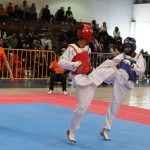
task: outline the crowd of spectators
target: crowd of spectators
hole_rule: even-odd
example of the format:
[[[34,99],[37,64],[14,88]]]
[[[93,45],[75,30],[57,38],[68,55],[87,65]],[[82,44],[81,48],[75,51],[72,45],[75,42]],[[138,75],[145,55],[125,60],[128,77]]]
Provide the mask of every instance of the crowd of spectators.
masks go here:
[[[92,24],[93,28],[93,36],[98,42],[99,43],[95,45],[99,45],[98,49],[100,49],[100,52],[105,53],[113,53],[113,55],[117,55],[118,53],[122,52],[122,41],[121,34],[119,30],[119,27],[115,27],[114,31],[113,32],[113,36],[111,36],[108,34],[107,27],[108,29],[106,21],[105,23],[104,21],[100,27],[99,26],[96,21],[97,20],[93,20],[91,24]]]
[[[4,26],[5,26],[5,22],[7,19],[11,20],[33,21],[31,22],[38,21],[37,18],[44,22],[51,23],[64,24],[66,23],[71,27],[67,30],[63,30],[59,31],[58,30],[59,34],[55,35],[49,31],[46,27],[44,27],[40,30],[37,32],[31,32],[29,31],[27,25],[23,26],[23,32],[10,34],[9,31],[8,32],[6,28],[0,28],[0,37],[4,38],[5,43],[5,47],[21,49],[39,49],[54,50],[57,52],[56,53],[66,49],[68,44],[73,43],[78,40],[77,39],[76,32],[78,25],[78,24],[74,18],[70,7],[69,6],[66,12],[65,11],[64,7],[60,7],[55,14],[56,15],[51,14],[51,12],[49,8],[49,5],[45,5],[45,7],[41,9],[41,13],[39,15],[39,19],[36,11],[36,7],[34,3],[33,2],[31,6],[28,6],[27,0],[23,0],[22,6],[15,5],[15,6],[10,2],[6,8],[6,9],[3,8],[3,4],[0,4],[0,19],[3,25]],[[122,40],[121,33],[118,26],[114,27],[113,36],[108,35],[108,27],[106,22],[103,22],[101,26],[95,21],[97,20],[92,20],[91,25],[93,28],[93,40],[90,44],[90,47],[92,52],[101,53],[112,53],[112,56],[115,56],[122,52]],[[101,56],[103,55],[98,55]]]
[[[18,4],[14,5],[13,4],[12,2],[9,2],[5,9],[2,3],[0,3],[0,20],[6,21],[4,20],[9,19],[27,21],[35,21],[39,20],[47,22],[56,23],[54,22],[61,23],[66,23],[71,24],[74,19],[73,14],[71,10],[71,9],[70,5],[65,13],[65,11],[64,7],[59,8],[55,14],[52,14],[50,10],[49,5],[44,5],[46,6],[42,8],[38,16],[35,3],[32,3],[31,6],[29,6],[27,1],[25,0],[24,0],[21,6],[17,5]]]
[[[75,42],[77,38],[75,34],[77,26],[77,23],[73,16],[73,14],[70,7],[69,6],[66,12],[65,11],[64,7],[60,7],[55,14],[52,14],[50,10],[49,5],[45,5],[45,7],[41,9],[39,16],[37,16],[36,7],[34,2],[31,6],[28,6],[28,1],[24,0],[21,6],[15,5],[14,5],[10,2],[6,8],[6,9],[3,8],[3,4],[0,4],[0,20],[4,21],[7,19],[19,20],[26,21],[37,21],[37,19],[43,21],[43,22],[58,23],[62,24],[66,23],[70,25],[70,30],[68,31],[62,31],[62,32],[55,40],[55,45],[51,44],[54,43],[51,38],[53,38],[48,34],[44,35],[39,35],[39,33],[20,33],[19,35],[15,33],[12,35],[7,34],[7,30],[5,33],[1,28],[1,35],[5,40],[6,45],[7,47],[18,48],[41,49],[57,49],[58,51],[63,48],[67,47],[67,44]],[[121,47],[122,41],[119,29],[118,27],[115,27],[114,33],[114,37],[112,37],[108,34],[107,29],[107,24],[105,21],[99,28],[99,26],[96,21],[97,20],[93,20],[91,24],[93,27],[94,32],[93,35],[93,40],[91,44],[90,43],[92,51],[92,52],[111,53],[114,55],[118,54],[118,52],[121,52]]]

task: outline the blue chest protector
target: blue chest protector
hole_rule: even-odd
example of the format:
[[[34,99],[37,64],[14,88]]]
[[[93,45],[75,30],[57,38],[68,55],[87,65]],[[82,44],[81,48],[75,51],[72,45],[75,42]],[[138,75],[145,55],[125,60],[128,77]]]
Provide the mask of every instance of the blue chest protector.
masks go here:
[[[120,65],[120,69],[121,69],[125,70],[128,74],[129,75],[129,79],[127,80],[130,80],[134,82],[136,82],[137,76],[135,70],[134,72],[130,65],[126,64],[122,61],[121,61]],[[131,64],[135,64],[136,62],[137,61],[130,60],[131,62]]]

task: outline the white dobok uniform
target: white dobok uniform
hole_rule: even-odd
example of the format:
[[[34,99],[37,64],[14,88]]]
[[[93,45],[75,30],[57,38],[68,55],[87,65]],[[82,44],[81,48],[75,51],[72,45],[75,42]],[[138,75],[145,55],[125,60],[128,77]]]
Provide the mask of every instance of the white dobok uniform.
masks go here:
[[[136,74],[136,76],[143,76],[146,68],[145,65],[145,60],[141,54],[136,54],[134,58],[131,57],[122,53],[118,55],[113,59],[111,60],[107,60],[104,62],[93,71],[89,76],[91,80],[94,79],[93,81],[93,83],[96,78],[97,82],[94,83],[98,85],[102,83],[102,81],[103,81],[107,83],[112,83],[113,85],[113,92],[110,105],[109,106],[107,110],[105,123],[104,128],[110,129],[112,124],[112,122],[115,118],[116,115],[119,110],[119,107],[121,103],[125,98],[125,97],[130,90],[134,88],[135,84],[135,81],[130,80],[129,75],[125,69],[123,68],[117,69],[116,66],[121,64],[122,61],[127,59],[135,62],[134,65],[133,69],[129,66],[131,70],[135,72]],[[107,73],[108,71],[108,75]],[[99,84],[98,82],[99,80]]]
[[[128,91],[132,89],[134,86],[134,82],[128,80],[129,77],[126,71],[122,69],[117,70],[116,65],[121,63],[120,62],[125,58],[125,54],[120,54],[117,56],[112,60],[107,60],[95,69],[91,70],[93,71],[87,75],[85,74],[74,74],[70,73],[70,77],[72,78],[73,86],[75,87],[77,95],[78,101],[77,107],[74,111],[70,126],[70,130],[79,129],[80,125],[80,122],[84,114],[87,110],[93,98],[96,89],[102,82],[113,83],[114,85],[114,89],[112,99],[112,101],[108,109],[108,111],[106,117],[106,122],[105,127],[110,128],[113,119],[114,119],[115,115],[118,111],[120,103],[121,103]],[[73,64],[76,62],[72,62],[73,58],[78,54],[76,53],[81,53],[87,51],[89,51],[89,46],[85,46],[84,48],[80,48],[74,44],[71,44],[66,50],[59,60],[58,63],[59,66],[67,70],[75,71],[77,69]],[[143,75],[144,71],[145,71],[143,55],[138,55],[133,59],[137,60],[136,65],[134,69],[137,75]]]

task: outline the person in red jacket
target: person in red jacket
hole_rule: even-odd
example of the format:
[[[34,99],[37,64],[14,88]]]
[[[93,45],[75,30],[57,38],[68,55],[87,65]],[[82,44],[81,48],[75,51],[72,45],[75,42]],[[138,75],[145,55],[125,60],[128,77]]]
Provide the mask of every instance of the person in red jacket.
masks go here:
[[[58,66],[58,61],[60,56],[57,56],[57,59],[55,61],[51,62],[50,66],[49,67],[50,75],[49,90],[48,94],[52,94],[54,89],[55,81],[61,81],[62,85],[62,91],[64,95],[67,95],[66,86],[67,72],[66,70]]]

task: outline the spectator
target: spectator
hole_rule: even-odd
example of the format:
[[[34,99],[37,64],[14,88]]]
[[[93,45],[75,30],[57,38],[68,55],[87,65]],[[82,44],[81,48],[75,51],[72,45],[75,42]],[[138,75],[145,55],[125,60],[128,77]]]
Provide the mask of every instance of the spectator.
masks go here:
[[[75,43],[78,39],[76,32],[77,32],[78,24],[76,20],[74,19],[72,23],[71,22],[71,26],[67,34],[68,38],[68,44]]]
[[[54,21],[54,17],[51,13],[49,7],[49,5],[46,5],[44,9],[43,7],[41,19],[46,22],[50,22],[51,19],[53,23]]]
[[[7,17],[7,14],[4,8],[3,9],[3,4],[0,4],[0,20],[4,21]]]
[[[0,29],[0,38],[4,39],[4,41],[7,37],[7,34],[5,30],[6,29]]]
[[[98,39],[99,35],[99,26],[96,21],[97,20],[92,20],[92,22],[93,34],[94,38]]]
[[[52,94],[54,89],[55,81],[61,81],[62,85],[62,91],[64,95],[67,95],[66,87],[67,71],[66,71],[62,68],[58,66],[58,61],[60,56],[57,56],[57,60],[56,60],[52,62],[51,63],[49,67],[50,77],[49,90],[48,94]]]
[[[6,43],[9,48],[17,48],[18,44],[18,40],[15,33],[11,36],[8,36],[6,40]]]
[[[92,52],[102,52],[102,48],[100,43],[98,42],[96,38],[92,37],[92,42],[91,40],[89,47],[90,45],[91,51]]]
[[[113,35],[114,39],[118,42],[118,41],[122,42],[122,40],[120,32],[118,27],[115,27],[114,32],[113,30]]]
[[[13,18],[14,10],[11,2],[10,2],[7,7],[6,10],[7,14],[8,14],[10,19],[12,19]]]
[[[103,22],[102,26],[100,27],[100,31],[103,32],[107,32],[107,26],[106,22]]]
[[[32,35],[33,34],[28,33],[24,39],[22,45],[23,43],[23,48],[26,49],[32,49],[33,40]]]
[[[15,5],[14,8],[14,19],[17,20],[21,19],[22,15],[21,14],[21,10],[18,5]]]
[[[140,53],[143,55],[145,54],[144,49],[141,49]]]
[[[65,19],[65,14],[64,7],[61,7],[56,13],[55,15],[57,23],[58,22],[59,23],[63,23]]]
[[[114,56],[112,57],[114,57],[120,54],[118,50],[119,49],[117,49],[115,44],[109,44],[110,53]]]
[[[32,49],[38,50],[43,49],[42,44],[40,38],[36,37],[33,41],[33,45]]]
[[[21,8],[21,12],[22,16],[21,14],[22,20],[29,20],[29,8],[26,0],[24,0]]]
[[[35,3],[32,3],[32,5],[29,9],[30,19],[32,21],[36,21],[37,19],[37,15]]]
[[[42,37],[41,40],[41,42],[43,49],[48,50],[52,50],[52,43],[50,38],[48,37]]]
[[[71,10],[71,7],[68,7],[68,10],[67,10],[65,15],[67,23],[71,24],[74,18],[73,19],[73,14]]]

